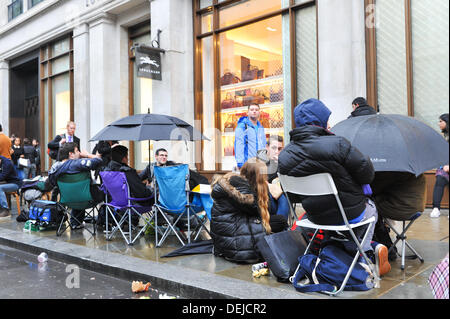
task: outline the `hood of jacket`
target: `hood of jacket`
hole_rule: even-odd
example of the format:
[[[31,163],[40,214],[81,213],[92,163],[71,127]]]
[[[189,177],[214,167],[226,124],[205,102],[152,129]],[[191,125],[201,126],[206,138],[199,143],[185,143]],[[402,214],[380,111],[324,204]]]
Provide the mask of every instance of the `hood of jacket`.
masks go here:
[[[241,125],[242,126],[246,124],[249,126],[254,126],[254,125],[248,117],[249,116],[243,116],[240,118],[239,119],[237,123],[237,126]],[[258,120],[257,123],[256,127],[262,127],[262,125]]]
[[[228,173],[218,180],[216,183],[226,195],[230,197],[235,201],[240,204],[247,205],[252,205],[255,201],[255,195],[248,192],[250,191],[248,182],[245,178],[235,173]],[[215,192],[216,197],[220,191],[216,185]]]
[[[328,120],[332,112],[319,100],[311,98],[305,101],[298,105],[294,110],[294,118],[296,127],[300,127],[306,125],[314,125],[319,126],[323,128],[327,128]]]

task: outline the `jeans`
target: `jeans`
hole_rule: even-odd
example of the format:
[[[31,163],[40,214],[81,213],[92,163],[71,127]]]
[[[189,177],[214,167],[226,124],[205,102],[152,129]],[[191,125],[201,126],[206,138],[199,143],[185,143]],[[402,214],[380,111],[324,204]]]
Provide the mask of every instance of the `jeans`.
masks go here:
[[[289,203],[287,199],[283,193],[276,201],[269,192],[269,210],[271,215],[281,215],[287,218],[289,217],[289,213],[290,211],[289,207]]]
[[[29,166],[31,167],[27,167],[23,168],[24,176],[25,179],[32,178],[34,178],[36,175],[36,164],[33,163]],[[30,175],[31,172],[31,177]]]
[[[436,180],[433,192],[433,208],[437,208],[440,209],[442,199],[444,192],[445,187],[449,184],[449,182],[445,177],[438,175],[437,177],[436,175]]]
[[[366,251],[373,250],[371,243],[374,233],[377,220],[378,220],[378,213],[375,204],[370,198],[366,204],[366,206],[365,213],[363,219],[360,221],[364,221],[374,216],[375,216],[375,222],[371,225],[365,242],[363,246],[362,245],[363,251]],[[360,228],[365,229],[365,226]],[[362,235],[361,233],[361,237],[362,239]]]
[[[5,192],[13,192],[18,190],[19,189],[18,185],[11,183],[9,184],[0,184],[0,204],[2,208],[4,208],[9,209],[7,200]]]

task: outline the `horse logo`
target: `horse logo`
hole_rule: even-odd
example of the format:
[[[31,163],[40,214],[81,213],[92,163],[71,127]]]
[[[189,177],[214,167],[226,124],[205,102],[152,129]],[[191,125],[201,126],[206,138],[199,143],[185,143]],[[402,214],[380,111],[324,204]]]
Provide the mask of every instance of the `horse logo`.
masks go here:
[[[143,64],[147,64],[155,66],[157,68],[159,68],[159,64],[154,60],[150,59],[150,57],[140,57],[140,62],[141,66]]]

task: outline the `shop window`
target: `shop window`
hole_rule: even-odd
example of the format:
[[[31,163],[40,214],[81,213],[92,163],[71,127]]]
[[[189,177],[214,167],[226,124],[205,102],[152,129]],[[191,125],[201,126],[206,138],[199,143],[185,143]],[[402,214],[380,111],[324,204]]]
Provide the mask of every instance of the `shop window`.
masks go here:
[[[412,62],[413,78],[414,116],[423,121],[432,127],[437,129],[438,116],[444,113],[448,113],[449,107],[449,2],[446,0],[424,0],[418,1],[416,0],[411,2],[412,46]]]
[[[235,165],[234,154],[234,132],[237,123],[240,118],[247,115],[248,105],[255,103],[260,105],[260,121],[265,130],[266,136],[273,134],[284,135],[283,93],[284,89],[283,72],[283,57],[281,23],[281,15],[220,34],[220,128],[222,132],[222,169],[229,170]]]
[[[377,46],[376,50],[377,60],[377,80],[378,90],[377,94],[378,106],[379,111],[383,113],[396,113],[406,115],[408,114],[406,63],[405,15],[404,1],[378,1],[376,5],[376,18],[377,24],[381,26],[376,28],[376,40]]]
[[[227,5],[220,9],[220,20],[219,18],[221,28],[231,25],[263,15],[281,9],[282,0],[258,0],[256,1],[243,1]]]
[[[10,21],[12,20],[18,16],[23,13],[23,0],[14,0],[8,6],[8,21]]]
[[[375,28],[369,28],[368,33],[373,32],[376,36],[375,43],[369,42],[368,50],[374,50],[376,54],[376,62],[375,67],[369,69],[368,80],[376,73],[376,86],[369,81],[368,92],[376,92],[376,98],[371,100],[377,104],[380,113],[392,113],[413,116],[438,130],[436,123],[440,114],[448,112],[449,99],[449,3],[445,0],[409,0],[407,1],[376,1],[374,6],[375,12]],[[370,0],[365,4],[373,4]],[[368,64],[374,63],[369,59]]]
[[[317,71],[316,19],[316,6],[312,6],[296,12],[296,51],[297,99],[296,103],[298,104],[310,98],[318,98]]]
[[[66,128],[67,122],[74,119],[73,110],[73,62],[72,37],[70,35],[43,46],[40,50],[40,70],[41,90],[40,94],[41,116],[41,121],[43,124],[41,130],[41,145],[45,145],[57,135],[65,132]],[[41,151],[41,158],[45,159],[45,164],[44,168],[49,168],[51,164],[49,158],[45,153],[46,149],[44,146]]]

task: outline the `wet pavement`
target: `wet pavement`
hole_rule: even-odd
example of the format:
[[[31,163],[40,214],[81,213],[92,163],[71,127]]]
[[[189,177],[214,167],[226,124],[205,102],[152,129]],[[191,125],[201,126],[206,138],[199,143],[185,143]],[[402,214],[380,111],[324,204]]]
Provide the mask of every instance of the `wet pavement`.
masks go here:
[[[51,260],[58,260],[68,264],[76,264],[83,268],[125,280],[125,294],[118,298],[131,298],[126,293],[132,280],[151,281],[152,287],[185,298],[216,299],[230,298],[245,299],[328,299],[332,298],[349,299],[433,299],[427,280],[434,267],[445,257],[449,250],[449,229],[448,210],[443,210],[440,218],[430,218],[428,208],[423,216],[418,219],[408,232],[408,240],[425,259],[424,264],[417,260],[406,260],[406,270],[400,270],[400,258],[391,264],[393,269],[381,279],[380,288],[364,292],[345,291],[337,297],[331,297],[318,293],[297,293],[292,285],[278,282],[272,274],[258,278],[252,278],[251,265],[236,264],[210,254],[181,256],[170,258],[161,257],[181,246],[172,235],[161,248],[155,248],[154,238],[147,236],[140,237],[133,246],[128,246],[120,236],[116,236],[110,241],[106,240],[104,235],[101,231],[94,237],[86,230],[68,230],[61,237],[56,236],[55,231],[33,232],[29,233],[22,230],[24,223],[15,222],[17,214],[13,209],[13,217],[0,220],[0,244],[37,255],[42,251],[47,251]],[[121,293],[117,293],[103,295],[103,298],[115,298]],[[86,284],[99,284],[90,282],[90,276],[85,277]],[[98,299],[99,290],[93,290]]]
[[[150,287],[149,292],[133,293],[131,290],[131,284],[129,281],[80,268],[77,264],[70,264],[57,261],[51,259],[46,262],[38,262],[37,255],[28,253],[12,248],[6,246],[0,245],[0,299],[138,299],[142,298],[155,299],[159,299],[161,295],[166,296],[166,293]]]

